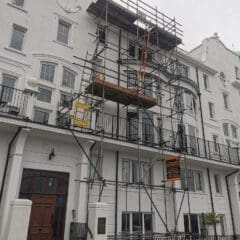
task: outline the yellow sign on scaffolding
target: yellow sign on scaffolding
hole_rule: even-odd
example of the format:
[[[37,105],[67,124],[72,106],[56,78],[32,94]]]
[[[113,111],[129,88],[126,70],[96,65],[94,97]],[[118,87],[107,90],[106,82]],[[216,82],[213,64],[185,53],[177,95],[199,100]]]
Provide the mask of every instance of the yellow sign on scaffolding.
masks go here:
[[[88,118],[89,106],[87,104],[79,102],[76,102],[74,106],[75,114],[74,112],[73,124],[74,126],[85,127],[88,125]]]

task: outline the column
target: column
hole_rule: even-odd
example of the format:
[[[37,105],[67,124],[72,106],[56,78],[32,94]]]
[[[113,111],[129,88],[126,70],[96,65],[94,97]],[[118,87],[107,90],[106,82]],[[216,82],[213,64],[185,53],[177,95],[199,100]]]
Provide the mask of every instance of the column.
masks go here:
[[[6,182],[4,188],[3,197],[0,210],[0,239],[6,239],[6,232],[8,219],[9,215],[10,205],[11,201],[13,201],[18,198],[19,191],[19,187],[21,182],[22,169],[23,157],[23,151],[25,143],[29,130],[30,129],[27,129],[23,128],[15,140],[12,146],[12,150],[10,156],[8,169]]]

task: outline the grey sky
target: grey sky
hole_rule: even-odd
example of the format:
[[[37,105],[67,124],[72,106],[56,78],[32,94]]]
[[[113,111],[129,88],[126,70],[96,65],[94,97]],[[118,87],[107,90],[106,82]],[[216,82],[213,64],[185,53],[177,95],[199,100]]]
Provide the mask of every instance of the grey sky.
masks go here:
[[[175,16],[177,21],[183,25],[184,36],[183,38],[184,46],[180,46],[186,50],[190,50],[201,43],[202,39],[212,36],[214,32],[217,32],[221,40],[225,43],[228,48],[236,50],[240,50],[240,0],[146,0],[146,2],[150,3],[154,6],[157,5],[160,11],[171,17]]]

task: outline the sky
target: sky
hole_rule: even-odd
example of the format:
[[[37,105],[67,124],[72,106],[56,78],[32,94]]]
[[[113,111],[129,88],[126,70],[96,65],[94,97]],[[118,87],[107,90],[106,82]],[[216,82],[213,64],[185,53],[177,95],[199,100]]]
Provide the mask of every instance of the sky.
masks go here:
[[[153,6],[157,6],[159,10],[165,14],[170,17],[175,17],[178,22],[182,24],[182,28],[184,32],[183,41],[184,45],[180,46],[182,48],[188,51],[192,49],[201,43],[204,38],[212,36],[216,31],[220,38],[227,47],[235,51],[240,50],[240,0],[143,0],[145,1]]]

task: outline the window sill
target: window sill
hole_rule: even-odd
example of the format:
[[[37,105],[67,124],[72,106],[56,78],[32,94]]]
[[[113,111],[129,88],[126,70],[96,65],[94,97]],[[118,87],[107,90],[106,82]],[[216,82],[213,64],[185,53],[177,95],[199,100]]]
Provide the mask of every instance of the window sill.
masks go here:
[[[22,7],[16,5],[12,3],[7,3],[7,5],[8,5],[23,12],[26,13],[28,13],[27,10],[26,10]]]
[[[215,193],[215,196],[220,198],[224,198],[224,195],[221,193]]]
[[[214,118],[209,118],[209,120],[216,122],[218,121]]]
[[[53,42],[65,47],[66,47],[72,50],[74,48],[70,46],[69,45],[64,43],[57,40],[53,40]]]
[[[225,111],[231,112],[233,111],[227,108],[224,108]]]
[[[44,102],[37,100],[36,103],[35,107],[38,108],[42,109],[49,112],[52,112],[54,107],[53,106],[52,104]]]
[[[46,86],[50,88],[56,88],[56,84],[53,82],[47,80],[41,79],[39,79],[38,85],[45,86],[46,88]]]
[[[206,92],[212,93],[212,91],[208,89],[204,88],[203,90],[208,91]]]
[[[23,56],[27,56],[25,55],[27,54],[19,50],[9,47],[5,47],[5,50],[10,51],[14,53],[16,53]]]

